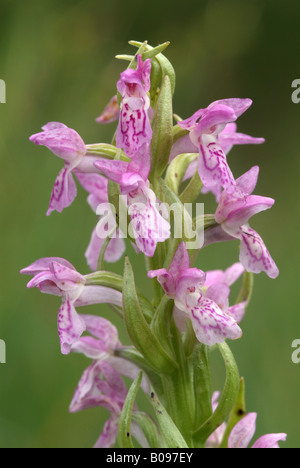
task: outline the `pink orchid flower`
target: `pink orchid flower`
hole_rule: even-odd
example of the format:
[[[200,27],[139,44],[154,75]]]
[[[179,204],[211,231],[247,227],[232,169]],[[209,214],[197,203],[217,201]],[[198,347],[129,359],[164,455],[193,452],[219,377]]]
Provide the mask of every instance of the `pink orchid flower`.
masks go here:
[[[228,440],[228,449],[237,448],[248,448],[256,430],[256,425],[257,413],[249,413],[235,425],[230,434]],[[286,440],[287,436],[285,433],[279,433],[277,434],[268,434],[261,437],[253,444],[251,448],[277,449],[280,448],[278,442]],[[226,429],[226,423],[223,423],[208,439],[206,443],[206,448],[219,448],[223,440]],[[214,412],[218,405],[218,401],[220,394],[219,392],[214,392],[212,399],[212,406]]]
[[[278,269],[275,263],[258,233],[249,227],[248,222],[252,216],[273,206],[274,200],[266,197],[251,195],[256,186],[259,172],[259,168],[256,166],[236,180],[236,189],[235,193],[228,193],[226,190],[222,193],[219,205],[216,212],[215,218],[219,226],[208,233],[205,240],[205,244],[220,240],[228,240],[235,238],[240,240],[240,261],[248,272],[259,273],[264,270],[270,278],[276,278],[279,273]]]
[[[226,189],[231,194],[235,188],[235,181],[231,171],[228,165],[226,156],[234,144],[261,144],[265,140],[261,138],[255,138],[235,132],[237,128],[234,122],[251,106],[252,102],[250,99],[227,99],[214,102],[205,109],[201,109],[188,119],[178,122],[178,125],[185,130],[189,130],[189,134],[178,140],[174,145],[171,152],[170,161],[177,155],[183,153],[194,153],[199,152],[199,159],[190,166],[185,178],[191,177],[196,169],[196,163],[198,166],[198,172],[204,186],[204,193],[212,190],[218,199],[222,188]]]
[[[125,384],[118,372],[105,361],[98,360],[93,362],[91,366],[85,370],[80,380],[74,395],[69,409],[72,414],[82,410],[97,407],[103,407],[110,412],[110,418],[105,424],[102,432],[98,440],[95,445],[95,448],[110,448],[115,445],[116,440],[119,420],[121,413],[127,394],[127,389]],[[141,446],[147,447],[147,441],[141,429],[134,423],[131,424],[131,434],[140,442]]]
[[[109,179],[120,184],[121,195],[126,195],[126,200],[131,221],[131,226],[138,250],[142,252],[149,257],[153,257],[158,242],[163,242],[170,237],[170,225],[161,215],[156,207],[157,201],[155,193],[151,190],[148,178],[150,171],[151,164],[149,147],[145,144],[138,152],[133,160],[129,163],[122,161],[96,161],[94,164],[97,169]]]
[[[54,211],[61,213],[63,209],[71,205],[76,197],[77,193],[77,187],[72,174],[75,170],[79,172],[96,172],[93,165],[94,157],[86,156],[86,146],[79,134],[74,130],[61,123],[55,122],[51,122],[42,127],[43,132],[31,136],[29,140],[38,145],[45,146],[57,156],[65,161],[65,166],[56,179],[52,192],[49,207],[47,214],[48,216]]]
[[[69,354],[73,344],[83,333],[86,329],[86,325],[84,321],[77,312],[75,307],[95,304],[110,303],[122,307],[122,294],[110,288],[100,286],[86,285],[86,279],[67,261],[60,258],[53,257],[40,259],[21,271],[21,274],[32,275],[33,279],[28,283],[27,287],[32,288],[36,287],[43,293],[54,295],[62,297],[62,304],[58,313],[58,330],[62,354]]]
[[[120,117],[116,137],[116,143],[117,147],[122,148],[128,157],[133,158],[144,144],[150,145],[152,135],[152,131],[149,116],[150,104],[150,100],[147,93],[150,89],[151,59],[147,59],[144,63],[140,54],[137,57],[137,70],[129,69],[125,70],[121,75],[117,84],[117,88],[122,97],[120,112]]]
[[[191,320],[198,341],[204,344],[211,346],[215,344],[224,342],[226,338],[233,339],[241,338],[242,332],[236,321],[228,312],[226,306],[228,299],[228,286],[224,283],[220,283],[218,287],[212,284],[209,288],[205,287],[206,279],[206,274],[202,271],[196,268],[190,268],[190,261],[187,249],[185,243],[181,243],[168,270],[164,269],[149,272],[147,277],[152,278],[157,277],[165,292],[170,298],[174,299],[176,308],[175,315],[176,321],[180,329],[187,318]]]

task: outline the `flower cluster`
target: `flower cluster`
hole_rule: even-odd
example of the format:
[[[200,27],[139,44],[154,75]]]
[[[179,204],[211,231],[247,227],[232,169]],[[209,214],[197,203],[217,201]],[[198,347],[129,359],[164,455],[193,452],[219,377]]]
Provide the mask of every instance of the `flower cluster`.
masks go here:
[[[66,260],[56,257],[40,259],[20,272],[33,277],[27,288],[37,287],[41,292],[62,297],[62,303],[58,313],[58,332],[62,354],[81,353],[93,361],[82,375],[70,406],[71,413],[102,405],[111,414],[95,447],[111,447],[117,442],[124,447],[132,445],[131,434],[143,446],[200,446],[220,446],[226,430],[226,421],[234,405],[239,381],[237,374],[227,381],[227,397],[217,404],[208,390],[208,360],[204,358],[212,347],[218,346],[227,366],[232,357],[226,341],[239,339],[242,335],[241,322],[251,295],[252,273],[264,272],[271,278],[277,278],[278,270],[261,237],[247,223],[252,216],[273,206],[273,199],[253,194],[260,170],[256,166],[236,178],[229,166],[227,157],[233,145],[260,144],[265,140],[237,132],[237,120],[252,104],[252,100],[234,98],[217,101],[197,111],[189,118],[174,122],[172,100],[175,84],[175,74],[172,65],[162,53],[169,43],[153,48],[146,43],[131,43],[139,49],[135,57],[123,56],[131,62],[117,82],[117,92],[96,121],[102,124],[118,121],[113,143],[86,144],[78,133],[64,124],[55,122],[46,124],[41,132],[30,137],[32,143],[45,146],[65,163],[54,184],[47,215],[55,211],[60,213],[74,202],[77,194],[76,180],[88,194],[88,203],[98,217],[102,212],[99,207],[106,206],[114,228],[101,237],[95,227],[85,255],[92,273],[82,275]],[[200,223],[204,238],[204,247],[217,242],[236,240],[240,242],[239,262],[235,261],[226,271],[217,270],[205,272],[194,266],[197,251],[188,251],[185,235],[178,239],[174,233],[174,224],[183,222],[160,207],[174,203],[181,207],[186,200],[192,202],[211,191],[217,199],[215,215],[204,216]],[[135,286],[134,271],[127,256],[124,277],[103,270],[104,262],[115,262],[121,259],[128,246],[124,239],[128,226],[131,242],[136,253],[145,255],[148,277],[154,287],[151,301]],[[78,307],[106,303],[123,318],[132,346],[122,346],[114,325],[102,317],[77,313]],[[255,430],[255,413],[250,413],[233,427],[228,440],[228,448],[247,447]],[[155,418],[137,410],[135,399],[139,385],[153,402]],[[286,437],[282,434],[260,438],[254,447],[273,447]],[[244,279],[238,300],[232,302],[231,287],[242,275]],[[134,381],[129,392],[121,376],[127,376]],[[206,431],[206,420],[210,419],[210,433]],[[152,437],[147,430],[150,424]]]

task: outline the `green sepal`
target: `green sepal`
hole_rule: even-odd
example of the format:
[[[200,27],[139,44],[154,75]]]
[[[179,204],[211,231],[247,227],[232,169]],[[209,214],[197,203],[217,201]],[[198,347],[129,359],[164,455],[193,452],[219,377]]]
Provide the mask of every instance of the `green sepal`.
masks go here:
[[[179,195],[179,189],[185,174],[191,162],[193,162],[198,156],[198,154],[189,153],[185,153],[177,156],[170,164],[167,171],[166,178],[166,182],[173,192],[177,195]]]
[[[176,369],[177,365],[173,359],[164,349],[148,324],[143,314],[136,291],[134,276],[131,264],[127,256],[125,262],[123,296],[123,304],[124,320],[128,334],[137,350],[143,355],[145,359],[156,372],[170,374]]]
[[[240,386],[238,395],[237,399],[226,426],[226,430],[224,434],[223,439],[221,443],[220,448],[227,448],[228,444],[228,439],[231,432],[238,422],[246,416],[245,390],[245,383],[244,378],[240,378]]]
[[[135,379],[130,388],[126,397],[122,411],[119,419],[117,437],[117,443],[119,448],[134,448],[134,447],[131,435],[131,425],[133,409],[137,394],[141,384],[142,378],[142,372],[140,372],[139,376]]]
[[[160,439],[160,435],[157,424],[152,418],[152,417],[147,414],[143,412],[134,412],[132,415],[132,420],[140,427],[144,434],[149,444],[149,448],[160,448],[161,446]]]
[[[168,164],[169,156],[173,142],[173,123],[172,100],[171,84],[168,76],[165,76],[163,79],[156,106],[152,124],[153,133],[151,143],[151,158],[152,160],[151,165],[152,169],[149,178],[155,185],[156,178],[161,176]]]
[[[100,143],[101,144],[96,144],[86,145],[86,151],[87,149],[86,155],[89,156],[97,156],[108,159],[112,160],[116,159],[116,157],[121,160],[126,162],[130,162],[130,160],[125,154],[123,151],[113,145]]]
[[[166,448],[189,448],[185,440],[177,427],[158,398],[155,392],[151,392],[151,399],[152,403],[158,423],[160,431],[166,444]]]
[[[203,446],[208,438],[229,416],[236,402],[240,386],[240,378],[237,366],[233,355],[229,347],[226,342],[217,345],[220,351],[224,361],[226,370],[226,379],[224,388],[217,407],[215,411],[194,435],[194,439],[199,445]]]

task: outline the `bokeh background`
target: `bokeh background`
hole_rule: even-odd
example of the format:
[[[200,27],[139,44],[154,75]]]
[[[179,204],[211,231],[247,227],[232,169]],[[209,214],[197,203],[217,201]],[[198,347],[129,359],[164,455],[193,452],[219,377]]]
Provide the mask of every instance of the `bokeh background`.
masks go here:
[[[125,64],[113,58],[116,54],[132,52],[127,40],[146,40],[154,46],[168,40],[172,42],[166,53],[177,71],[177,86],[173,109],[184,118],[214,100],[229,97],[248,97],[253,99],[254,105],[239,121],[240,131],[267,139],[264,146],[234,148],[229,157],[234,174],[238,176],[257,163],[262,168],[256,193],[276,198],[274,209],[253,218],[251,225],[262,235],[280,270],[280,277],[274,281],[263,274],[256,276],[253,298],[243,323],[244,338],[232,345],[242,374],[246,379],[248,411],[258,411],[257,436],[272,432],[288,432],[286,447],[299,447],[300,389],[300,365],[291,363],[292,341],[300,338],[299,289],[299,232],[300,106],[292,103],[292,81],[300,77],[300,43],[299,30],[300,4],[294,0],[200,0],[196,1],[84,0],[0,0],[0,77],[7,83],[7,104],[0,104],[0,144],[1,172],[0,195],[0,245],[1,253],[0,284],[0,336],[7,344],[7,364],[0,364],[0,447],[91,447],[97,439],[107,414],[105,410],[95,409],[73,415],[68,414],[68,406],[82,372],[89,363],[84,357],[75,355],[64,357],[60,355],[56,326],[57,300],[26,289],[26,279],[18,271],[40,257],[59,256],[69,259],[83,274],[89,272],[83,256],[96,220],[86,201],[86,195],[81,189],[75,203],[61,215],[45,216],[54,179],[61,168],[61,162],[45,149],[34,147],[27,139],[48,121],[60,121],[77,130],[87,143],[110,142],[114,126],[102,127],[94,121],[115,91],[115,84]],[[208,248],[199,254],[198,266],[204,270],[228,266],[238,258],[238,244],[233,242]],[[142,258],[137,257],[135,263],[140,285],[151,294],[145,275]],[[121,325],[106,307],[93,307],[89,312],[100,313]],[[215,386],[221,386],[223,377],[222,366],[216,361]],[[122,272],[122,261],[112,269]],[[128,338],[122,333],[124,343]]]

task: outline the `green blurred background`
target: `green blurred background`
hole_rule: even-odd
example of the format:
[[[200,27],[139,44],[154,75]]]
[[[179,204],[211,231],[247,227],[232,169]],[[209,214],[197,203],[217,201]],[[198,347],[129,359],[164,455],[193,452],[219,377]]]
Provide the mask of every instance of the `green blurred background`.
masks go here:
[[[256,193],[276,198],[274,209],[254,218],[250,224],[261,234],[279,267],[281,274],[275,282],[263,274],[256,277],[253,299],[243,322],[244,338],[232,345],[242,374],[246,379],[248,411],[258,411],[257,436],[271,432],[288,432],[286,447],[299,447],[300,387],[300,365],[291,363],[292,341],[300,338],[299,293],[297,279],[299,271],[299,231],[300,107],[291,102],[292,81],[300,77],[299,59],[300,53],[299,23],[300,3],[293,0],[213,0],[183,1],[51,0],[0,0],[0,77],[7,83],[7,104],[0,104],[1,212],[0,248],[1,252],[0,336],[7,344],[7,364],[0,364],[0,447],[91,447],[97,439],[107,414],[105,410],[95,409],[73,415],[68,414],[68,406],[82,372],[89,363],[84,357],[75,355],[64,357],[60,355],[56,326],[59,300],[26,289],[26,278],[19,275],[19,270],[40,257],[59,256],[69,259],[83,274],[88,272],[84,255],[96,218],[86,203],[86,195],[81,189],[75,203],[61,215],[45,216],[54,179],[61,168],[61,162],[44,148],[36,148],[27,139],[46,122],[56,120],[76,129],[87,143],[110,141],[115,126],[101,127],[94,121],[115,91],[115,84],[125,64],[114,59],[115,54],[132,52],[127,40],[148,40],[153,46],[168,40],[172,43],[166,52],[177,73],[177,86],[174,104],[175,112],[184,117],[218,99],[230,97],[250,97],[255,104],[239,121],[240,131],[267,139],[265,146],[234,147],[228,159],[236,177],[258,163],[261,171]],[[204,270],[226,267],[238,259],[238,244],[233,242],[208,248],[199,254],[198,266]],[[145,278],[142,257],[136,257],[135,264],[141,286],[150,290]],[[106,307],[91,307],[88,312],[102,314],[121,325]],[[224,372],[216,361],[215,386],[221,386]],[[123,271],[121,261],[113,270]],[[122,332],[122,340],[127,343],[126,335]]]

